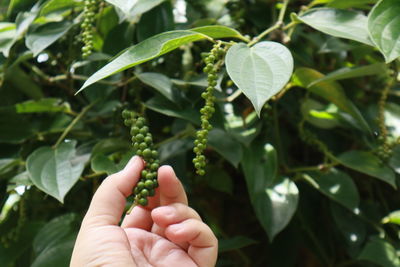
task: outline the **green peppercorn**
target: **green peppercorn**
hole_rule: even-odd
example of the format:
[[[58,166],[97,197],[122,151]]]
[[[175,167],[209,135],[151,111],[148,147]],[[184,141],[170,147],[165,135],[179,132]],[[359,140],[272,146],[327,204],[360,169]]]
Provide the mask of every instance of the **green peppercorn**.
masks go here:
[[[84,1],[83,21],[81,24],[81,38],[84,44],[81,50],[82,50],[82,54],[83,58],[87,57],[92,53],[93,47],[94,26],[93,24],[95,20],[95,16],[96,14],[97,8],[100,2],[100,0],[93,0],[91,1]],[[123,114],[123,118],[124,116],[127,114]]]
[[[137,201],[139,205],[140,204],[141,206],[145,206],[149,203],[148,202],[147,198],[143,197],[144,198],[141,198]]]
[[[133,112],[127,111],[123,111],[122,115],[124,119],[129,121],[130,131],[132,138],[132,144],[137,156],[142,156],[146,163],[145,168],[141,173],[141,177],[133,192],[135,195],[135,204],[143,205],[147,205],[148,202],[147,197],[154,196],[155,193],[154,188],[158,187],[157,176],[157,171],[159,167],[159,161],[157,160],[158,154],[154,148],[152,136],[147,125],[146,126],[146,121],[143,117],[139,116]]]
[[[225,50],[221,46],[221,41],[215,44],[210,53],[206,53],[202,54],[202,58],[206,65],[203,70],[207,75],[208,86],[201,96],[205,101],[205,105],[200,109],[201,117],[201,129],[197,131],[193,151],[197,155],[193,160],[194,167],[196,168],[196,173],[200,175],[204,175],[205,159],[203,152],[206,148],[208,133],[212,128],[212,127],[209,121],[215,111],[214,105],[215,99],[213,92],[217,83],[218,75],[217,77],[218,66],[217,62],[224,56]]]

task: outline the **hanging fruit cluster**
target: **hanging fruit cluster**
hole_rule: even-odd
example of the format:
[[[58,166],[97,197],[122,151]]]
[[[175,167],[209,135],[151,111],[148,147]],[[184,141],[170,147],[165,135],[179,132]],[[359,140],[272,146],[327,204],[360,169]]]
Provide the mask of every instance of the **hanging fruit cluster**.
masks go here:
[[[83,13],[84,19],[81,25],[82,33],[81,31],[81,36],[83,44],[84,44],[82,48],[82,57],[85,58],[89,56],[92,52],[93,48],[93,44],[94,24],[96,12],[98,8],[100,0],[84,0],[84,11]]]
[[[146,164],[144,170],[142,170],[140,179],[133,191],[134,195],[134,204],[144,206],[148,205],[148,196],[155,196],[155,190],[158,186],[157,175],[157,171],[159,167],[158,152],[154,148],[152,136],[146,123],[146,119],[132,111],[124,110],[122,114],[125,126],[130,127],[130,133],[133,147],[135,154],[143,158]]]
[[[196,155],[193,161],[194,166],[196,169],[196,173],[200,175],[205,175],[205,170],[206,160],[203,153],[207,145],[208,134],[212,127],[209,121],[215,111],[214,105],[215,99],[213,92],[217,83],[217,73],[219,69],[218,61],[224,57],[225,51],[221,46],[221,42],[217,42],[213,47],[210,53],[206,53],[202,54],[204,61],[206,65],[203,70],[207,74],[208,86],[201,96],[205,101],[205,105],[200,109],[201,117],[201,129],[197,131],[196,135],[196,139],[194,142],[194,148],[193,150]]]

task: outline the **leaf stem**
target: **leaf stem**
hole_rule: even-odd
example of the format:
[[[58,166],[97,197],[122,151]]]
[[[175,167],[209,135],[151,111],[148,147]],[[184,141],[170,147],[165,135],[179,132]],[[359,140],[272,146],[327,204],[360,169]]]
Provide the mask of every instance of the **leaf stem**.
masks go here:
[[[58,147],[59,145],[64,139],[76,124],[86,113],[89,109],[93,107],[98,101],[95,101],[93,102],[84,108],[82,110],[67,127],[61,135],[56,142],[53,147],[54,149]]]
[[[279,14],[278,17],[278,19],[275,24],[270,27],[257,36],[250,42],[248,44],[249,47],[255,44],[268,34],[277,29],[281,28],[283,25],[283,20],[290,0],[283,0],[283,4]]]

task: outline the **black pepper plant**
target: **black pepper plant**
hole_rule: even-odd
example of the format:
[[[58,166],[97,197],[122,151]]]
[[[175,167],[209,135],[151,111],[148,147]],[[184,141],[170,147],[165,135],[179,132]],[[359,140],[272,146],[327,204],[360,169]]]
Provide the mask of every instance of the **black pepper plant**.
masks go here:
[[[399,267],[400,229],[400,1],[396,0],[153,0],[124,1],[120,0],[6,0],[0,2],[0,266],[67,266],[79,226],[95,191],[106,177],[122,169],[134,154],[144,159],[145,166],[127,201],[126,210],[137,205],[153,208],[147,203],[158,194],[157,171],[160,165],[170,164],[184,185],[191,205],[212,228],[219,240],[219,258],[217,266],[312,266]]]

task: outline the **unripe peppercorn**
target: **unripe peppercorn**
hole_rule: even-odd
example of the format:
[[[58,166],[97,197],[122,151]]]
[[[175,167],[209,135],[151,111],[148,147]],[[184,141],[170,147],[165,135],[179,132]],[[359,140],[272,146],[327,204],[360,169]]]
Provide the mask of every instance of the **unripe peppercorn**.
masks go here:
[[[201,96],[205,101],[205,106],[200,109],[201,117],[201,128],[196,134],[196,139],[194,142],[194,146],[193,151],[197,156],[193,159],[193,163],[197,174],[204,175],[205,159],[203,152],[206,148],[207,139],[209,131],[212,127],[209,121],[215,111],[214,105],[215,99],[213,92],[217,83],[218,75],[217,77],[218,65],[218,61],[224,56],[225,50],[221,48],[221,41],[215,44],[210,53],[206,53],[202,54],[203,61],[207,64],[206,65],[203,70],[207,75],[208,86],[205,92],[202,93]]]
[[[140,205],[144,206],[148,204],[148,197],[154,196],[156,187],[158,187],[157,176],[157,171],[159,167],[158,159],[157,161],[158,153],[154,148],[153,139],[145,120],[146,119],[131,111],[125,110],[121,112],[124,119],[124,122],[130,129],[132,144],[136,154],[143,157],[144,161],[146,162],[145,169],[141,171],[141,177],[133,191],[134,195],[134,205]]]
[[[96,12],[100,2],[100,0],[85,0],[84,2],[83,21],[81,24],[81,37],[84,45],[83,46],[81,50],[82,50],[82,56],[83,58],[87,58],[92,52],[93,48],[93,39],[94,27],[93,22],[94,24]],[[123,114],[123,118],[124,116],[127,114]]]

